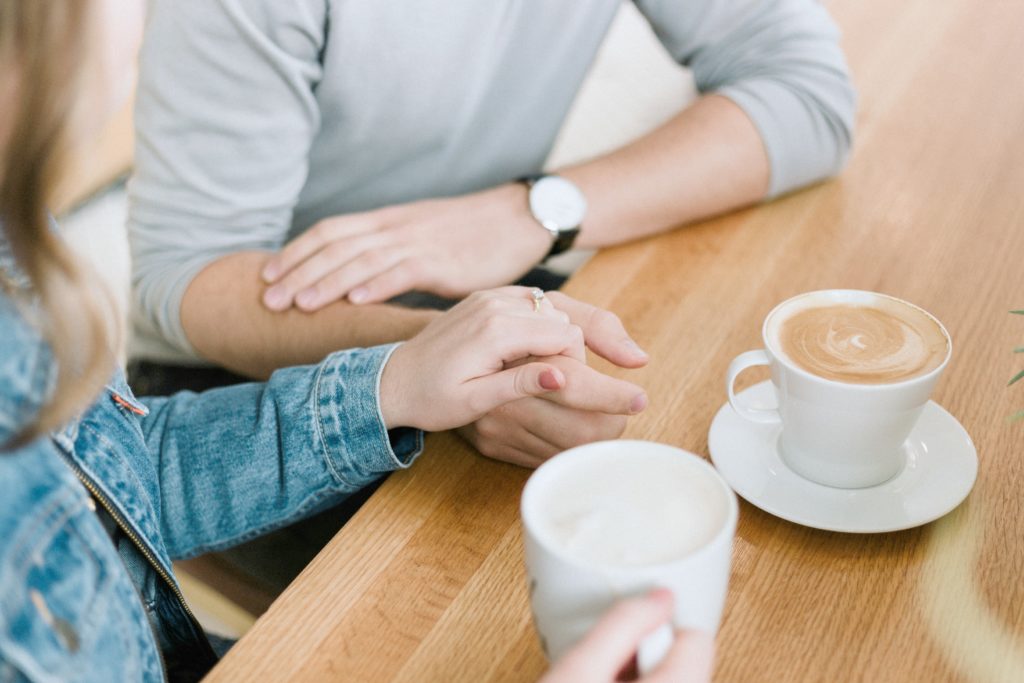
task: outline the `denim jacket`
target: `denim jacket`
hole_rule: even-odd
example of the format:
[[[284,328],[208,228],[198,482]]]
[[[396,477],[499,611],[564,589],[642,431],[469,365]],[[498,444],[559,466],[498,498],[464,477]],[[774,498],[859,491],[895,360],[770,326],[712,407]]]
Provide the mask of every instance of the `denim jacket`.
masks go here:
[[[199,679],[217,659],[183,600],[170,561],[230,546],[327,508],[389,471],[409,466],[422,449],[422,432],[405,429],[386,432],[378,404],[379,377],[393,346],[335,352],[318,365],[278,370],[268,382],[233,386],[197,394],[186,392],[167,398],[135,399],[119,371],[92,405],[65,427],[14,451],[0,452],[0,681],[130,681]],[[50,352],[18,303],[0,292],[0,445],[34,417],[54,382]]]

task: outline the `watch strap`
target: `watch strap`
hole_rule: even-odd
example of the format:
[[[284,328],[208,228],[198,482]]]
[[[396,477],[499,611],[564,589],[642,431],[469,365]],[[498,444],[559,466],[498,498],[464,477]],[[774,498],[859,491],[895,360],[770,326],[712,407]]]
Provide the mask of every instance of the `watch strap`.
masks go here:
[[[558,235],[544,259],[545,262],[552,257],[565,252],[571,249],[580,231],[579,227],[559,231]]]
[[[528,188],[532,188],[534,184],[541,179],[551,174],[544,173],[536,173],[523,176],[516,179],[516,182],[524,184]]]

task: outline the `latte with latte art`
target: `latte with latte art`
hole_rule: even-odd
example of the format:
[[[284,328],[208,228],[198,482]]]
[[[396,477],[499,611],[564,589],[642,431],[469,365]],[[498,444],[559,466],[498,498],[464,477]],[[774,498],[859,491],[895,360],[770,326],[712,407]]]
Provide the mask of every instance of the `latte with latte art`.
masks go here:
[[[940,325],[922,310],[893,299],[879,297],[869,303],[797,302],[795,306],[779,312],[774,328],[775,346],[795,365],[819,377],[840,382],[863,384],[885,384],[903,381],[926,374],[942,365],[948,353],[948,340]]]

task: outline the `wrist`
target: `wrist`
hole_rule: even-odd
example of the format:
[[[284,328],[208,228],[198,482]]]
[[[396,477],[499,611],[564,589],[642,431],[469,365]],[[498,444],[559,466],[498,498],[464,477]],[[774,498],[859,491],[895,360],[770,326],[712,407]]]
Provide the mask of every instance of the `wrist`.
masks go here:
[[[444,311],[428,308],[402,308],[407,318],[407,327],[404,339],[410,339],[418,334],[437,318],[443,315]]]
[[[517,252],[522,254],[521,262],[527,267],[531,267],[542,262],[552,247],[551,234],[534,218],[529,205],[529,189],[525,184],[518,182],[511,182],[496,188],[502,192],[502,200],[510,217],[508,223],[513,239],[520,247]]]
[[[408,408],[403,399],[409,394],[404,384],[406,377],[404,369],[406,352],[405,343],[399,343],[386,360],[381,376],[378,391],[378,399],[380,411],[386,429],[391,430],[398,427],[412,427],[412,417],[408,413]]]

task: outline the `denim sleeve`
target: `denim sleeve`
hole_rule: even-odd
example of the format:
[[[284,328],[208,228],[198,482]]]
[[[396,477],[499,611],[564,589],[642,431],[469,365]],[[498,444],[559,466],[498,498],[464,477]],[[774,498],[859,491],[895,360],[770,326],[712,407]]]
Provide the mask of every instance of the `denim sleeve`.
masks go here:
[[[845,165],[852,143],[857,98],[839,42],[840,32],[824,7],[814,0],[634,0],[674,59],[692,69],[699,91],[725,95],[745,111],[759,131],[770,162],[771,176],[768,197],[773,197],[837,173]]]
[[[318,365],[287,368],[275,372],[268,382],[245,384],[198,393],[182,392],[171,397],[141,399],[151,412],[142,422],[144,436],[160,478],[162,529],[170,556],[177,559],[233,545],[327,508],[388,472],[409,466],[423,449],[422,431],[407,429],[386,430],[378,401],[380,376],[395,345],[335,352]]]

